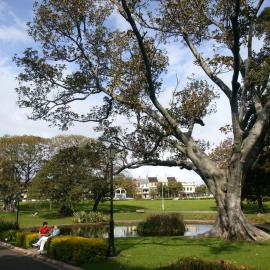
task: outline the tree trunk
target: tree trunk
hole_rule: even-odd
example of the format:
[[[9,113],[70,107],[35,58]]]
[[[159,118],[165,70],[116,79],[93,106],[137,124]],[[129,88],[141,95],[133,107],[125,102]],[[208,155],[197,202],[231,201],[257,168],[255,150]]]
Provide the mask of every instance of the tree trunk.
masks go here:
[[[258,210],[259,213],[263,213],[265,211],[264,208],[263,201],[262,200],[262,196],[261,195],[257,195]]]
[[[221,237],[225,239],[236,240],[253,240],[257,241],[264,240],[270,240],[270,235],[252,225],[247,219],[242,211],[241,206],[241,180],[235,176],[234,172],[230,172],[226,180],[226,187],[216,181],[216,191],[214,195],[217,205],[217,215],[215,223],[212,229],[208,232],[204,234],[208,236]],[[223,184],[225,181],[225,179],[223,179]]]
[[[16,208],[14,200],[10,199],[6,199],[8,200],[3,200],[3,211],[10,212],[15,212]]]
[[[92,211],[96,212],[98,208],[98,206],[102,198],[102,194],[97,194],[97,196],[95,196],[94,204],[92,210]]]
[[[240,207],[238,209],[234,209],[234,208],[226,210],[223,209],[221,210],[226,212],[228,216],[234,216],[234,219],[226,218],[220,218],[220,215],[217,215],[217,218],[212,230],[210,231],[209,235],[212,236],[222,237],[223,238],[233,240],[253,240],[257,241],[266,240],[270,240],[270,235],[251,224],[244,215]],[[218,206],[218,212],[220,212],[220,208]],[[226,223],[223,222],[227,219]]]

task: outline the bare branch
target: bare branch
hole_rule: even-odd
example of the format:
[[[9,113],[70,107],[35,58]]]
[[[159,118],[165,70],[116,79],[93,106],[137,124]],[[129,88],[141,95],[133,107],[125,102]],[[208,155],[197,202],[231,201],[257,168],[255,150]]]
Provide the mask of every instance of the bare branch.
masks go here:
[[[193,54],[196,59],[207,75],[225,94],[228,98],[229,100],[231,99],[231,95],[232,93],[230,88],[219,78],[215,75],[206,62],[202,56],[198,51],[191,40],[186,32],[183,32],[183,38]]]
[[[270,99],[259,113],[257,113],[257,117],[256,121],[253,126],[249,132],[249,134],[243,141],[241,149],[242,157],[241,155],[241,160],[245,165],[245,167],[249,168],[249,167],[254,161],[262,147],[264,146],[267,138],[269,137],[270,133],[270,125],[269,121],[270,117]]]
[[[196,168],[190,161],[184,160],[175,160],[177,161],[171,160],[163,160],[153,159],[150,159],[146,160],[131,162],[123,166],[114,172],[115,175],[119,174],[121,172],[126,169],[133,169],[138,168],[142,166],[158,166],[175,167],[179,167],[180,169],[195,170],[196,172]]]
[[[175,134],[180,140],[188,142],[187,141],[188,139],[184,133],[177,127],[177,123],[176,122],[171,116],[168,112],[159,102],[155,94],[155,89],[152,77],[151,66],[147,53],[144,46],[143,39],[142,35],[141,35],[133,18],[125,0],[122,0],[122,5],[127,17],[124,18],[129,22],[138,41],[138,42],[141,52],[145,66],[146,77],[147,79],[148,84],[149,96],[154,105],[167,121],[170,126],[172,127],[175,132]]]

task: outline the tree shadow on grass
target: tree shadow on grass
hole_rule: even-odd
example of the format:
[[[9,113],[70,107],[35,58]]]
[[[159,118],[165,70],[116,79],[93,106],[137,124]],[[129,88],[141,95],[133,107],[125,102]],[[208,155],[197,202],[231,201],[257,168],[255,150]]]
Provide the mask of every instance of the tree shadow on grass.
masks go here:
[[[147,255],[147,250],[157,248],[159,251],[171,247],[181,246],[188,250],[196,250],[196,248],[202,248],[202,252],[198,256],[202,258],[206,258],[214,259],[220,256],[246,251],[250,254],[255,247],[259,245],[265,245],[269,246],[269,242],[267,243],[263,242],[259,243],[249,243],[242,241],[227,241],[215,238],[200,238],[174,237],[143,237],[135,239],[129,238],[117,239],[116,244],[118,254],[118,258],[109,259],[103,262],[90,264],[83,269],[93,269],[97,270],[101,269],[112,270],[118,269],[135,270],[156,269],[160,268],[156,266],[146,267],[146,265],[136,266],[134,260],[132,260],[133,252],[127,251],[137,246],[143,249]],[[155,257],[149,255],[149,260],[155,260]],[[190,256],[197,256],[197,254],[191,252]],[[142,264],[139,260],[137,264]],[[180,258],[175,258],[176,261]],[[169,263],[172,263],[171,259]]]
[[[144,237],[140,237],[142,238],[134,239],[130,238],[130,242],[128,239],[118,239],[117,248],[118,252],[121,253],[126,250],[127,250],[136,246],[151,246],[155,245],[165,247],[163,248],[172,247],[183,246],[187,249],[191,249],[198,247],[206,248],[207,252],[214,255],[225,253],[234,253],[243,250],[252,249],[255,247],[252,245],[269,245],[269,242],[252,243],[248,243],[244,241],[236,241],[222,240],[217,238],[197,237],[192,238],[188,237]]]
[[[111,258],[113,259],[108,259],[102,262],[90,263],[81,267],[86,270],[93,270],[91,269],[100,270],[140,270],[145,270],[156,269],[160,269],[158,268],[152,268],[140,266],[133,266],[119,262],[115,259],[117,258]]]
[[[192,239],[185,237],[180,237],[178,236],[174,237],[170,237],[168,238],[167,236],[163,237],[164,236],[156,237],[152,237],[148,236],[150,237],[127,238],[121,238],[117,239],[117,250],[119,254],[126,250],[127,250],[136,246],[154,246],[152,245],[167,247],[176,247],[180,245],[184,245],[188,247],[188,246],[192,248],[192,246],[206,246],[208,242],[206,240],[200,241],[200,243],[197,242],[199,241],[192,241]]]
[[[137,209],[144,209],[140,206],[133,205],[131,206],[132,205],[116,204],[118,205],[114,205],[114,213],[118,213],[131,212],[136,212]],[[108,206],[106,207],[99,207],[99,209],[105,213],[109,213],[109,208]]]
[[[220,242],[218,244],[212,245],[209,246],[209,252],[212,254],[217,255],[215,254],[229,253],[233,253],[241,250],[241,243],[237,242],[224,241]]]
[[[129,212],[136,212],[137,209],[141,209],[144,208],[138,205],[126,205],[124,201],[122,205],[120,201],[117,201],[117,204],[114,203],[114,213]],[[76,206],[76,210],[79,211],[91,211],[93,206],[93,202],[92,201],[88,201],[86,202],[81,202]],[[109,213],[109,202],[105,203],[105,202],[101,203],[100,203],[98,207],[98,211],[106,213]]]
[[[59,213],[57,212],[45,212],[47,213],[42,213],[39,215],[41,218],[48,219],[59,219],[66,218]]]

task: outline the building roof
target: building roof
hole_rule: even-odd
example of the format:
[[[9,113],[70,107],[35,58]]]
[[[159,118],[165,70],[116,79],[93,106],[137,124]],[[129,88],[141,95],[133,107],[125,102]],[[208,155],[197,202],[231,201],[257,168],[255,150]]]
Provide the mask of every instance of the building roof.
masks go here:
[[[139,182],[141,184],[148,184],[149,183],[147,179],[140,179]]]
[[[158,182],[158,181],[157,177],[148,177],[149,184],[150,183]]]
[[[195,182],[181,182],[183,186],[196,186]]]
[[[167,181],[170,182],[176,182],[177,181],[175,177],[167,177]]]

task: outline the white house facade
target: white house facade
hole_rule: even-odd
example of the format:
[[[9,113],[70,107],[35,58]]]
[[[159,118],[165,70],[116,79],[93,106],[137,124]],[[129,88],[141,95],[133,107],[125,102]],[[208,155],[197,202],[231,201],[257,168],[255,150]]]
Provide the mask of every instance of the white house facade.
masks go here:
[[[187,194],[188,193],[195,193],[196,186],[195,182],[189,183],[191,182],[181,182],[183,187],[183,192]]]
[[[116,189],[114,193],[114,199],[126,199],[126,190],[123,188],[120,187]]]
[[[140,197],[146,199],[150,199],[151,197],[151,191],[157,191],[157,188],[159,183],[163,183],[164,185],[168,185],[168,183],[173,182],[180,182],[174,177],[167,177],[166,179],[162,178],[154,177],[147,177],[147,179],[143,179],[135,180],[136,181],[137,193],[138,197]],[[195,193],[196,184],[193,182],[182,182],[183,188],[182,194],[188,194]]]

